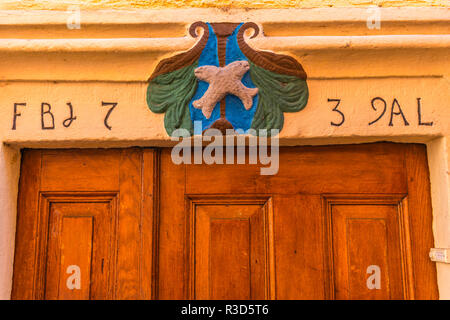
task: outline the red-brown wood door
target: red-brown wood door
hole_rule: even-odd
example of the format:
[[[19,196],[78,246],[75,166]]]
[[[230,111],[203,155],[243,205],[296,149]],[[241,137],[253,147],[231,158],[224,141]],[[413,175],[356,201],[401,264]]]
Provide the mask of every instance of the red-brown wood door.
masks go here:
[[[260,165],[217,164],[213,165],[175,165],[171,160],[171,150],[162,150],[161,155],[159,218],[157,228],[159,235],[158,267],[155,292],[159,299],[366,299],[437,299],[435,265],[428,259],[428,249],[433,246],[431,219],[430,189],[425,146],[380,143],[376,144],[341,146],[281,148],[279,172],[275,175],[260,175]]]
[[[151,299],[152,255],[152,229],[153,163],[155,151],[147,149],[144,154],[141,149],[124,149],[120,150],[27,150],[23,152],[20,183],[12,298],[20,299]]]
[[[38,299],[370,299],[433,299],[438,297],[435,267],[428,257],[428,249],[433,247],[430,192],[425,146],[379,143],[365,145],[280,148],[280,167],[277,175],[261,176],[259,165],[176,165],[171,161],[171,149],[75,150],[27,150],[23,154],[19,201],[13,292],[13,298]]]

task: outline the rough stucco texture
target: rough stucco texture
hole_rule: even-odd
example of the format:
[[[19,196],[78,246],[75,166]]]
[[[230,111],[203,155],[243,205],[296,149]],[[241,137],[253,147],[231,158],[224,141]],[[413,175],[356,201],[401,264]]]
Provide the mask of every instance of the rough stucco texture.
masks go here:
[[[43,0],[39,1],[31,0],[0,0],[0,9],[36,9],[61,10],[73,5],[77,5],[85,9],[112,9],[139,8],[143,9],[148,8],[180,8],[193,7],[204,8],[208,7],[231,8],[301,8],[324,7],[350,7],[359,6],[364,7],[374,5],[382,7],[428,6],[450,6],[450,0],[134,0],[130,1],[122,0],[81,0],[77,1],[65,0]]]

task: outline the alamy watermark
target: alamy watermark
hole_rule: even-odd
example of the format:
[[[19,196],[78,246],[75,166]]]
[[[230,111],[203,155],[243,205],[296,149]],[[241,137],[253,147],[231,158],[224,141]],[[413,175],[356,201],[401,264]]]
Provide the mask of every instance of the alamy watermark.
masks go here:
[[[260,175],[274,175],[278,173],[279,167],[279,148],[278,129],[271,129],[270,132],[265,129],[257,130],[253,129],[249,129],[245,131],[241,129],[227,129],[224,135],[220,130],[212,128],[202,131],[202,121],[194,121],[194,134],[193,138],[187,129],[176,129],[171,136],[171,141],[179,141],[172,149],[171,157],[174,164],[260,164],[266,166],[260,168]]]
[[[365,11],[369,15],[368,16],[366,20],[366,24],[367,28],[371,30],[375,29],[380,30],[381,28],[381,9],[377,6],[371,6]]]
[[[67,16],[66,24],[67,28],[71,30],[77,29],[81,29],[81,11],[80,7],[76,5],[72,5],[67,8],[68,18]]]
[[[69,265],[66,270],[66,273],[70,275],[69,276],[66,281],[66,285],[69,290],[72,290],[76,289],[80,290],[81,288],[81,270],[79,266],[77,265]]]
[[[371,275],[366,279],[366,285],[369,290],[377,289],[381,289],[381,268],[377,265],[371,265],[367,267],[366,272],[366,273]]]

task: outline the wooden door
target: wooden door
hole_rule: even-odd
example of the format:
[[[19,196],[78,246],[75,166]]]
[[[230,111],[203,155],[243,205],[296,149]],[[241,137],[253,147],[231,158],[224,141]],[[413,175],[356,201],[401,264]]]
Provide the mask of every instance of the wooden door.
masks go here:
[[[139,148],[118,150],[27,150],[23,153],[20,185],[12,298],[20,299],[151,299],[151,268],[153,203],[153,174],[154,150],[147,150],[145,154]]]
[[[158,266],[154,295],[161,299],[428,299],[437,298],[435,265],[428,259],[428,249],[433,246],[430,194],[425,146],[380,143],[363,145],[287,148],[280,148],[280,166],[278,174],[271,176],[260,175],[260,165],[219,164],[215,165],[176,165],[172,164],[170,150],[163,150],[161,154],[159,221],[157,226],[159,243],[156,259]]]
[[[280,171],[274,176],[261,176],[259,165],[175,165],[171,159],[171,149],[73,150],[27,150],[23,152],[18,209],[16,248],[12,297],[18,299],[356,299],[433,299],[438,298],[435,267],[428,257],[428,250],[433,246],[430,190],[425,146],[378,143],[364,145],[280,148]]]

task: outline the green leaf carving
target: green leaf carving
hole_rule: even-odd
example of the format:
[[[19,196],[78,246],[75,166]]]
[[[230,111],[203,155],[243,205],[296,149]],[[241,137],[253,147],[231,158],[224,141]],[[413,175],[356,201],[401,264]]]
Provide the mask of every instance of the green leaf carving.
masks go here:
[[[170,136],[174,130],[179,128],[183,128],[189,131],[192,136],[193,130],[189,107],[189,103],[197,88],[197,80],[194,74],[194,69],[198,66],[198,61],[190,65],[182,68],[165,74],[159,75],[150,82],[147,89],[147,103],[150,110],[156,113],[165,113],[164,124],[167,132]]]
[[[275,73],[260,67],[249,61],[250,65],[250,76],[253,82],[259,90],[258,105],[252,123],[251,128],[256,130],[263,129],[267,129],[270,136],[270,129],[276,129],[281,130],[284,123],[284,112],[296,112],[302,110],[307,104],[309,94],[306,81],[295,76]]]

